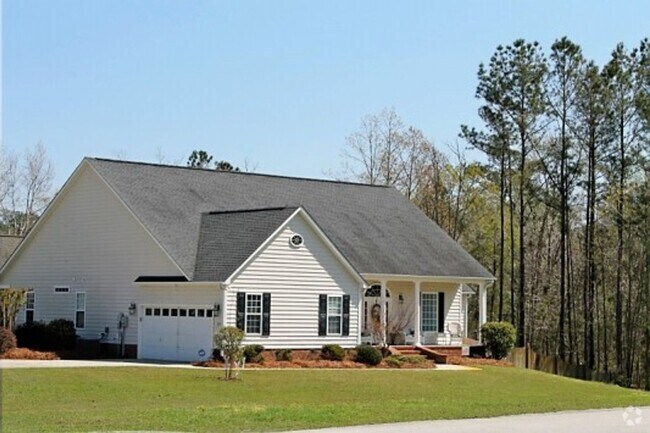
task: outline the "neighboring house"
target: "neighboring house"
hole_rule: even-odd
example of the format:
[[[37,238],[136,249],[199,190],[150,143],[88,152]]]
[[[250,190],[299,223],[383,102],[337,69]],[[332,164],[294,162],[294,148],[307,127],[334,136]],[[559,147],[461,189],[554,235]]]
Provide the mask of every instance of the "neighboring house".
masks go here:
[[[21,236],[7,235],[0,235],[0,268],[11,255],[23,239]]]
[[[258,343],[268,348],[317,348],[329,342],[349,347],[371,339],[369,331],[376,322],[388,328],[399,322],[407,343],[425,345],[460,344],[466,329],[466,307],[470,285],[478,289],[480,324],[486,321],[486,287],[495,280],[489,272],[394,188],[351,183],[85,158],[17,250],[0,271],[0,285],[33,288],[31,309],[18,318],[48,321],[59,317],[73,320],[81,337],[124,346],[127,352],[148,359],[192,360],[210,357],[214,330],[222,326],[238,326],[246,331],[245,344]]]

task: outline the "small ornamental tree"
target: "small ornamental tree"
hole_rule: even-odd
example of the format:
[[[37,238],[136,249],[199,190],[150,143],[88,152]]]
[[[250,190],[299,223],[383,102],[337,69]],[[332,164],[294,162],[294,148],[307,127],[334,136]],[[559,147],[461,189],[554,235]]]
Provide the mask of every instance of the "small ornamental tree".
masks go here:
[[[26,303],[27,297],[27,289],[11,288],[0,289],[0,316],[2,328],[13,330],[16,316],[21,307]]]
[[[214,336],[214,341],[216,348],[220,351],[225,363],[225,380],[231,380],[237,378],[237,370],[244,358],[244,351],[242,346],[242,342],[245,335],[244,331],[232,326],[227,327],[223,327],[216,332]]]
[[[513,325],[508,322],[503,321],[501,322],[488,322],[481,327],[481,333],[482,339],[492,359],[502,359],[506,357],[515,345],[516,339],[516,331]]]

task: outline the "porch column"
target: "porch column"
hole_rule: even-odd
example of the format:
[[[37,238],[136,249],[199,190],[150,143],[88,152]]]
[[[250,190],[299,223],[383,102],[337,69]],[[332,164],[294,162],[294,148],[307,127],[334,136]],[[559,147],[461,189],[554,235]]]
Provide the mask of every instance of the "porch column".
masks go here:
[[[480,283],[479,286],[479,335],[479,340],[482,341],[482,337],[481,334],[480,329],[487,321],[487,292],[485,283]]]
[[[414,289],[415,293],[414,300],[414,305],[415,309],[414,314],[414,343],[416,346],[421,344],[421,329],[420,320],[421,322],[420,313],[421,313],[420,304],[421,282],[416,280]]]
[[[382,280],[380,283],[380,300],[381,306],[380,310],[381,314],[380,319],[380,323],[384,341],[387,341],[386,328],[387,326],[386,295],[387,280]]]

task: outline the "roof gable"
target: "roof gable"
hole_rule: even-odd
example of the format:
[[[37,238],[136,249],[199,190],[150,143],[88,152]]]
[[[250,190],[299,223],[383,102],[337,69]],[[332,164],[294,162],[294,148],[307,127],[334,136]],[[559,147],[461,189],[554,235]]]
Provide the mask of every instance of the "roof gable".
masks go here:
[[[441,229],[396,190],[392,188],[349,183],[198,169],[98,159],[87,159],[90,163],[175,261],[188,277],[193,280],[196,269],[203,214],[238,209],[293,207],[306,207],[322,230],[356,269],[362,273],[460,277],[493,278],[491,274]]]
[[[225,281],[292,215],[297,209],[292,207],[261,209],[204,213],[201,219],[199,239],[195,264],[194,281]]]

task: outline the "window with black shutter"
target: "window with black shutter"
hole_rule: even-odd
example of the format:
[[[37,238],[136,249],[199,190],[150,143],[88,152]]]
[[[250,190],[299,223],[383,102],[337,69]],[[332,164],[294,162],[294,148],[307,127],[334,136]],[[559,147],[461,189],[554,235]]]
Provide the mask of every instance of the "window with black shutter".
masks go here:
[[[441,333],[445,331],[444,326],[445,319],[444,315],[445,309],[445,305],[444,292],[439,292],[438,295],[438,332]]]
[[[320,294],[319,299],[318,334],[320,336],[327,336],[327,298],[328,298],[326,294]]]
[[[271,303],[271,293],[263,293],[262,312],[262,336],[270,336],[270,325]]]
[[[246,305],[246,293],[242,292],[237,292],[236,311],[236,327],[244,332],[245,328],[245,324],[246,312],[245,313]]]
[[[343,295],[343,303],[342,322],[343,320],[342,327],[342,336],[349,336],[350,326],[350,295]]]

